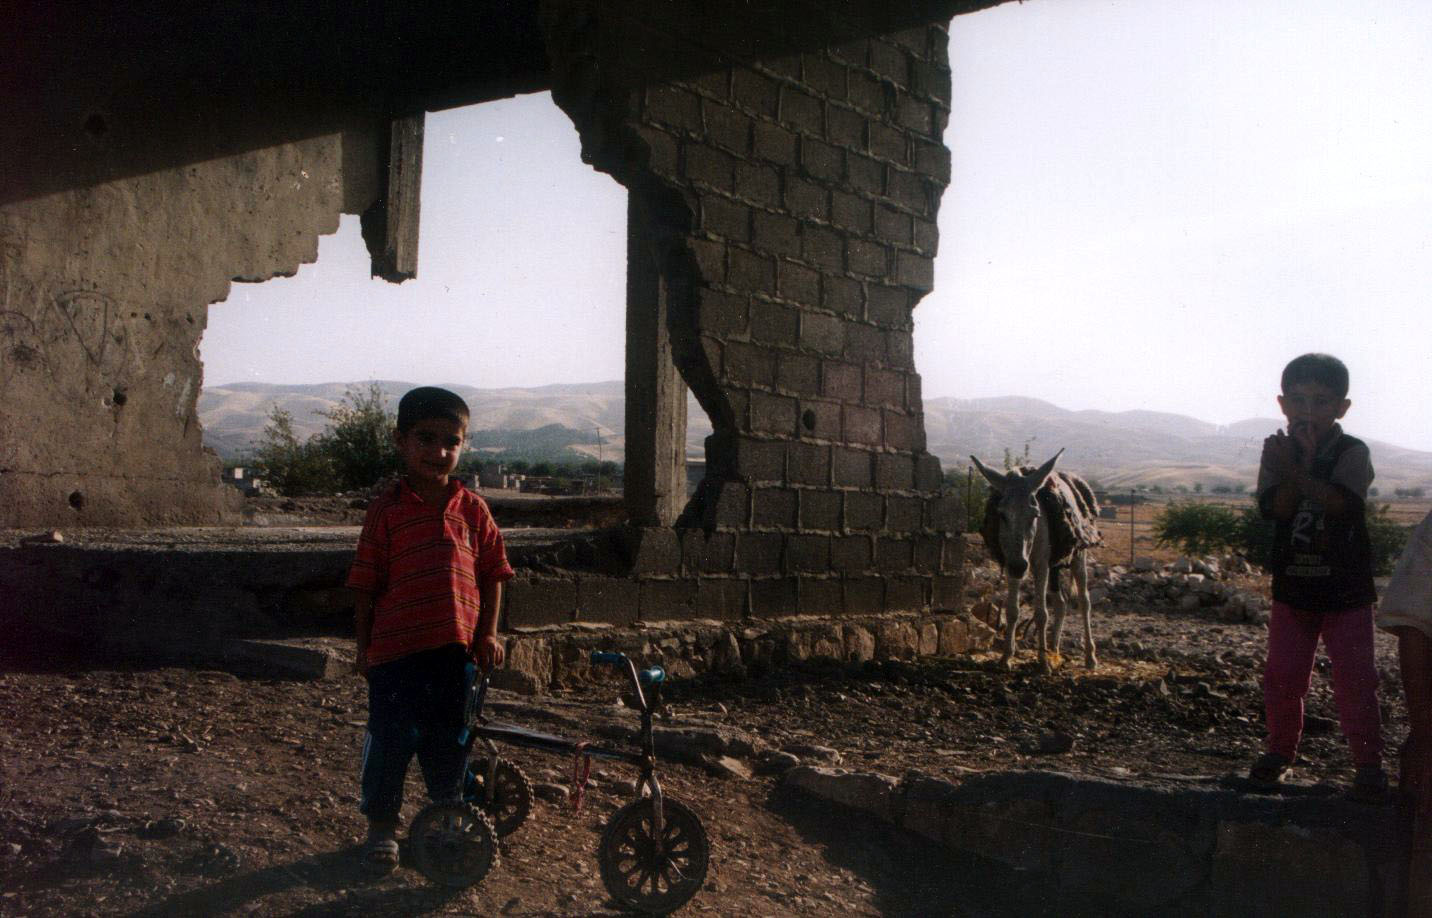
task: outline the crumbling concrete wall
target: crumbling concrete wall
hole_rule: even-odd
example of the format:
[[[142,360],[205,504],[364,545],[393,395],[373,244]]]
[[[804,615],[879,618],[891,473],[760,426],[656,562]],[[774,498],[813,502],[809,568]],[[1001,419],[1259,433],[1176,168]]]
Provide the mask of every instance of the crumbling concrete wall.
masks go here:
[[[962,545],[954,500],[940,497],[940,462],[926,451],[920,384],[912,359],[912,309],[932,286],[938,200],[950,177],[950,159],[941,139],[951,99],[946,21],[935,18],[887,32],[837,19],[818,5],[772,15],[710,16],[685,3],[549,3],[544,9],[555,100],[572,118],[582,136],[583,158],[620,181],[640,203],[629,210],[656,252],[674,361],[716,430],[707,443],[707,477],[674,528],[646,527],[631,534],[632,573],[640,580],[642,618],[758,618],[958,607]],[[548,614],[574,614],[547,601]]]
[[[391,118],[549,84],[582,136],[583,158],[629,188],[634,244],[657,280],[638,284],[628,316],[654,309],[655,343],[713,421],[705,481],[671,527],[669,495],[649,494],[616,554],[622,563],[513,583],[507,626],[922,612],[960,608],[962,545],[957,501],[940,497],[941,466],[926,449],[919,376],[912,362],[912,310],[933,284],[937,206],[951,169],[941,136],[949,115],[948,18],[994,0],[884,0],[834,5],[793,0],[768,4],[535,0],[498,9],[481,5],[434,11],[381,1],[361,14],[304,2],[268,11],[240,3],[207,5],[162,20],[126,13],[127,36],[110,37],[111,21],[33,4],[19,81],[0,73],[0,90],[23,87],[4,135],[25,151],[0,185],[0,527],[217,522],[226,505],[214,460],[203,452],[194,408],[203,373],[196,350],[210,303],[225,297],[230,282],[294,273],[344,212],[361,213],[382,193]],[[656,490],[678,486],[671,435],[650,437]],[[38,88],[57,60],[82,54],[88,64]],[[656,366],[658,407],[681,395]],[[675,412],[654,421],[675,428]]]
[[[203,449],[195,405],[203,380],[200,345],[209,305],[228,297],[231,281],[259,281],[292,274],[317,256],[317,237],[336,230],[340,211],[361,212],[376,194],[376,161],[371,133],[339,132],[11,202],[0,206],[0,431],[0,526],[119,526],[218,522],[236,493],[219,482],[219,461]],[[108,141],[77,134],[99,160],[110,154]]]

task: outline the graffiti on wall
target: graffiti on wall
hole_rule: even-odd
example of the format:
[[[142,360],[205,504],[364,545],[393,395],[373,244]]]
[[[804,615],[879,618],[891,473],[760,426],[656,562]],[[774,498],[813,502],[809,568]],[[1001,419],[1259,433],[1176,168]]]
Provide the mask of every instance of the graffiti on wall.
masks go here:
[[[127,311],[111,296],[98,290],[79,287],[52,291],[18,276],[12,267],[17,257],[7,250],[9,242],[0,238],[0,398],[23,376],[39,373],[64,394],[80,397],[100,386],[111,388],[138,374],[144,362],[139,338],[144,334],[150,315]]]

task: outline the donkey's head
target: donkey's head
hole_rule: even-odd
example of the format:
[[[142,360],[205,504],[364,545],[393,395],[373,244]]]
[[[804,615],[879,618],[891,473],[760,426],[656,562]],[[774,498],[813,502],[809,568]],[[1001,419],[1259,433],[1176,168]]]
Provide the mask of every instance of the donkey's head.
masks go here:
[[[973,462],[998,496],[999,546],[1004,557],[1006,573],[1016,579],[1022,578],[1029,569],[1031,550],[1035,537],[1040,511],[1036,495],[1049,478],[1063,449],[1036,470],[1026,473],[1015,470],[1003,474],[990,469],[972,455]]]

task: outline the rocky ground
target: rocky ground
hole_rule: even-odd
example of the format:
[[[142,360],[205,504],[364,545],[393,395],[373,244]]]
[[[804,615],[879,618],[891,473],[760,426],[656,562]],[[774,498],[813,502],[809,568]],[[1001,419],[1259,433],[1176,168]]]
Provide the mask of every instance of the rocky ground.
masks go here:
[[[952,779],[973,771],[1038,768],[1137,782],[1217,776],[1243,770],[1258,752],[1263,629],[1256,616],[1261,579],[1224,570],[1199,582],[1155,564],[1099,582],[1106,594],[1094,618],[1102,665],[1091,673],[1082,666],[1076,622],[1066,627],[1064,667],[1052,677],[1038,674],[1027,651],[1013,674],[999,670],[993,657],[856,665],[810,663],[781,671],[673,684],[662,728],[736,736],[733,758],[663,767],[663,786],[702,816],[713,847],[707,883],[682,913],[741,916],[1035,914],[1041,909],[1006,897],[1004,877],[984,864],[952,860],[884,830],[781,794],[780,769],[800,761],[901,775],[913,769]],[[595,851],[602,824],[629,795],[629,769],[599,765],[580,813],[567,800],[572,761],[525,749],[506,750],[535,783],[539,799],[531,819],[501,846],[501,863],[479,887],[452,895],[436,890],[408,865],[380,880],[366,880],[357,868],[356,776],[365,709],[364,684],[355,677],[308,683],[246,679],[222,672],[177,669],[81,668],[14,655],[0,669],[0,914],[474,914],[584,916],[616,913],[600,882]],[[566,735],[597,734],[631,718],[613,681],[542,700],[497,696],[501,718]],[[1313,687],[1300,781],[1347,784],[1352,774],[1337,728],[1323,660]],[[1380,635],[1378,648],[1389,749],[1406,733],[1392,643]],[[992,571],[972,578],[973,602],[987,601],[999,588]],[[405,818],[418,809],[419,783],[412,777]],[[1183,601],[1185,595],[1210,596],[1209,579],[1222,585],[1217,600]]]

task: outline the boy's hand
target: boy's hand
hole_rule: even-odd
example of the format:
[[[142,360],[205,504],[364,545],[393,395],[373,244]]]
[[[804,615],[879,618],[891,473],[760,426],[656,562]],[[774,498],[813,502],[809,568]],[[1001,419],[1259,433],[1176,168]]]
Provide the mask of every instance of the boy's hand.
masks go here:
[[[1317,449],[1317,440],[1311,424],[1307,422],[1294,422],[1289,424],[1288,435],[1296,446],[1294,460],[1304,469],[1310,469]]]
[[[1296,468],[1296,450],[1294,440],[1280,430],[1265,439],[1263,447],[1264,461],[1273,471],[1281,476],[1286,476],[1292,473]]]
[[[482,669],[492,669],[502,665],[505,658],[505,651],[503,645],[495,635],[482,635],[474,640],[470,648],[470,654]]]

